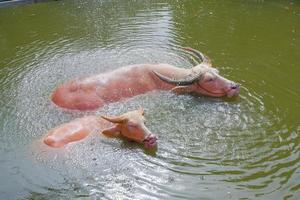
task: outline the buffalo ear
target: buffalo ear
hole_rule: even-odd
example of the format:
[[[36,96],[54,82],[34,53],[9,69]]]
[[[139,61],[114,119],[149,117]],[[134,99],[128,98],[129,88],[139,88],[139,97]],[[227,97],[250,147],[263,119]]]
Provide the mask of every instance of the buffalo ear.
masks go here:
[[[144,115],[145,112],[143,107],[140,106],[138,111],[140,111],[138,112],[142,115]]]
[[[115,126],[102,130],[102,134],[103,134],[108,137],[112,138],[114,137],[118,137],[120,134],[120,130],[118,126]]]
[[[101,116],[102,118],[110,122],[115,123],[124,123],[128,121],[129,120],[125,117],[121,115],[122,116]]]
[[[177,86],[170,90],[173,92],[177,94],[185,94],[193,92],[193,85],[189,86]]]

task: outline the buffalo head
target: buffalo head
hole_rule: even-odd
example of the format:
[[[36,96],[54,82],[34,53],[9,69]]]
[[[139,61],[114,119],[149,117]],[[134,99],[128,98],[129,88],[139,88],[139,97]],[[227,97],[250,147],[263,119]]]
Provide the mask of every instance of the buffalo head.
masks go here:
[[[119,116],[100,116],[104,119],[115,124],[113,127],[103,130],[102,133],[107,136],[111,136],[116,135],[116,133],[130,140],[132,140],[136,142],[141,143],[147,148],[152,148],[156,146],[156,143],[157,137],[151,133],[145,125],[144,123],[145,119],[143,115],[144,115],[144,111],[141,107],[140,109],[128,112]]]
[[[189,51],[190,51],[200,58],[202,62],[196,66],[190,69],[189,75],[181,79],[175,79],[162,74],[156,71],[152,71],[157,77],[163,81],[176,86],[172,90],[179,93],[193,93],[205,95],[215,97],[221,97],[225,96],[230,97],[239,95],[239,84],[229,80],[221,76],[216,68],[211,67],[211,62],[209,58],[200,52],[196,50],[189,48],[184,48]]]

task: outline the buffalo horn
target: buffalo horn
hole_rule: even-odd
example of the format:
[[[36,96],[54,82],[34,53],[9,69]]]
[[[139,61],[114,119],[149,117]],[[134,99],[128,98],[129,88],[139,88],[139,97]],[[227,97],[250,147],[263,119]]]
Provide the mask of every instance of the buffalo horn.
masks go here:
[[[157,77],[163,81],[168,83],[171,84],[179,86],[185,86],[190,85],[201,79],[201,73],[199,74],[197,74],[193,76],[191,76],[185,79],[180,80],[176,80],[165,76],[155,71],[152,72],[157,76]]]
[[[102,118],[110,122],[115,123],[123,123],[127,121],[127,118],[126,118],[122,116],[101,116]]]

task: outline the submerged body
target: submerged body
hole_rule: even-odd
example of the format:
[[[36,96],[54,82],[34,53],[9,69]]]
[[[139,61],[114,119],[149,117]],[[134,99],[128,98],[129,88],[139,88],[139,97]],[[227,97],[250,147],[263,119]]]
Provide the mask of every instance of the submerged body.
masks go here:
[[[134,111],[128,112],[122,115],[113,117],[103,116],[100,117],[96,116],[89,116],[81,118],[76,119],[72,121],[61,125],[49,131],[43,140],[45,144],[51,147],[56,148],[64,147],[66,145],[72,142],[80,141],[88,136],[92,133],[101,133],[108,137],[117,137],[121,136],[133,141],[144,144],[146,148],[151,148],[155,146],[157,140],[156,136],[152,134],[144,124],[144,109],[140,109]]]
[[[133,65],[120,68],[111,72],[101,74],[89,77],[69,81],[59,86],[52,95],[52,101],[58,106],[69,109],[86,110],[98,108],[108,103],[114,102],[154,90],[170,90],[179,94],[186,93],[193,93],[216,97],[228,96],[229,97],[239,94],[239,85],[219,75],[217,70],[211,67],[211,61],[205,56],[195,50],[188,49],[197,54],[201,58],[202,63],[190,69],[179,68],[168,64],[158,64],[154,65],[150,64]]]
[[[100,121],[99,117],[93,116],[87,116],[89,117],[79,118],[72,121],[61,125],[49,131],[43,140],[45,144],[46,144],[51,147],[57,148],[62,147],[69,143],[81,140],[88,136],[90,133],[102,131],[102,129],[103,129],[109,125],[105,124],[103,119]]]
[[[114,102],[151,91],[157,89],[170,90],[173,86],[158,80],[158,78],[150,71],[161,67],[157,65],[134,65],[132,66],[123,67],[114,71],[93,76],[69,81],[59,86],[52,95],[52,101],[57,105],[64,108],[83,110],[94,109],[102,106],[108,103]],[[164,68],[170,69],[170,65],[164,65]]]

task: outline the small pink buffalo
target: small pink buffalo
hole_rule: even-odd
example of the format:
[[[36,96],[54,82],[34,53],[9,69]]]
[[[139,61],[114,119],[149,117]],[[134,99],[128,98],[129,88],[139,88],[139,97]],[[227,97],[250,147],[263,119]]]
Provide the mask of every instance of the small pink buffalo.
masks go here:
[[[123,137],[135,142],[139,143],[144,144],[145,148],[149,149],[156,146],[157,137],[148,130],[144,123],[145,120],[144,115],[144,111],[141,107],[140,109],[128,112],[119,116],[89,116],[81,118],[76,119],[72,121],[61,125],[49,131],[47,135],[43,139],[44,143],[51,147],[57,148],[64,147],[66,144],[84,139],[92,133],[95,132],[101,133],[108,137]]]
[[[191,48],[184,48],[188,51],[191,52],[201,59],[201,63],[190,69],[179,68],[168,64],[144,64],[128,66],[110,72],[84,78],[69,81],[59,86],[53,93],[51,97],[53,102],[57,105],[63,108],[81,110],[89,110],[98,108],[108,103],[114,102],[154,90],[170,90],[178,94],[187,94],[194,93],[200,95],[205,95],[215,97],[221,97],[225,96],[230,97],[238,95],[239,91],[239,84],[229,80],[219,75],[217,69],[213,68],[210,59],[200,52]]]

